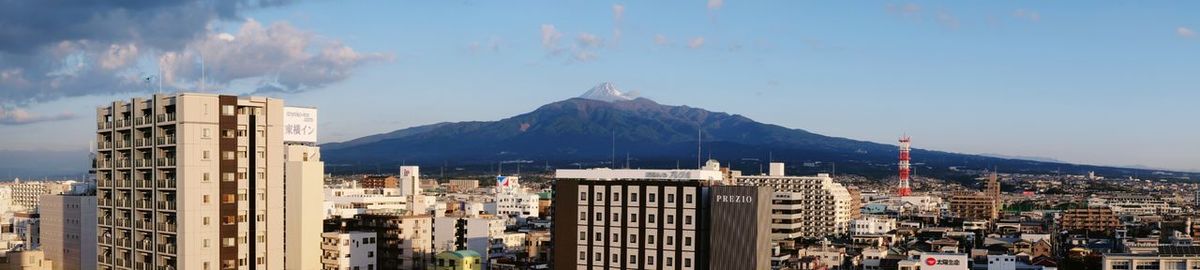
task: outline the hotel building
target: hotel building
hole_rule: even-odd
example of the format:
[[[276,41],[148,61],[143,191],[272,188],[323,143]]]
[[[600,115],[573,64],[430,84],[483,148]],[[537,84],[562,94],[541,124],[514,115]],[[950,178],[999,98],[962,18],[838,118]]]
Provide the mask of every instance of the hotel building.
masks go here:
[[[769,253],[761,252],[770,248],[769,231],[770,189],[761,187],[723,186],[724,176],[713,161],[701,170],[652,170],[610,169],[560,170],[556,172],[551,254],[553,269],[766,269],[770,267]]]
[[[849,224],[859,209],[855,209],[853,199],[849,191],[841,183],[836,183],[829,174],[820,174],[816,176],[785,176],[783,163],[771,163],[769,175],[751,176],[740,176],[735,179],[737,184],[742,185],[771,187],[774,192],[771,209],[771,218],[772,240],[777,241],[800,239],[816,239],[848,234]]]

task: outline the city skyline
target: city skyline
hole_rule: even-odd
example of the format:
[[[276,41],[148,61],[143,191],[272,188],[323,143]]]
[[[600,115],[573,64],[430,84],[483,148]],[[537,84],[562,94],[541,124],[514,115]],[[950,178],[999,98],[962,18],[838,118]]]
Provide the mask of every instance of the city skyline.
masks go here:
[[[925,2],[847,3],[842,4],[702,2],[683,4],[616,2],[594,3],[541,3],[519,7],[496,3],[382,3],[343,6],[332,2],[262,3],[228,8],[202,1],[151,7],[83,6],[69,11],[102,15],[124,10],[131,19],[155,20],[154,14],[194,14],[198,17],[169,30],[132,26],[135,35],[88,33],[62,16],[45,16],[50,23],[32,23],[25,14],[8,23],[40,32],[0,34],[3,40],[24,40],[20,44],[0,42],[0,132],[6,134],[0,150],[87,150],[90,110],[104,103],[154,93],[160,80],[166,93],[181,88],[201,90],[199,56],[205,54],[204,90],[236,94],[254,93],[285,98],[291,104],[320,107],[322,111],[322,142],[335,142],[429,123],[500,119],[532,110],[543,104],[576,96],[604,81],[665,104],[692,106],[743,115],[759,121],[835,136],[892,144],[901,133],[914,136],[914,148],[1050,158],[1076,163],[1200,171],[1200,130],[1186,123],[1200,111],[1187,103],[1199,97],[1189,64],[1198,60],[1200,22],[1188,16],[1184,2],[1096,6],[1032,2],[968,5]],[[62,15],[68,13],[34,9],[27,14]],[[113,19],[109,26],[128,26],[129,22]],[[264,62],[236,60],[258,55]],[[161,77],[156,62],[166,64]]]

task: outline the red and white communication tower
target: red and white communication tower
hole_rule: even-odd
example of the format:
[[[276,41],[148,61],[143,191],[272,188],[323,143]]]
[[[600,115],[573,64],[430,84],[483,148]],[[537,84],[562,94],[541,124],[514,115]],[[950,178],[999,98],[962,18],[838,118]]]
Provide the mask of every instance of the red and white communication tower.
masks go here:
[[[899,186],[897,191],[899,196],[907,196],[911,195],[912,191],[910,187],[910,138],[907,136],[902,136],[899,141]]]

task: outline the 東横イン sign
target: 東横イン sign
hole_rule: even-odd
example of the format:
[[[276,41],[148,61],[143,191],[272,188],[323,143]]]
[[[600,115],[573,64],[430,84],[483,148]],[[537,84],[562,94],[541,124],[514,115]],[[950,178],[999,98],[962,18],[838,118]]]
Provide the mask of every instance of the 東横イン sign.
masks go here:
[[[284,107],[283,112],[283,141],[288,142],[299,142],[316,143],[317,139],[317,109],[313,108]]]

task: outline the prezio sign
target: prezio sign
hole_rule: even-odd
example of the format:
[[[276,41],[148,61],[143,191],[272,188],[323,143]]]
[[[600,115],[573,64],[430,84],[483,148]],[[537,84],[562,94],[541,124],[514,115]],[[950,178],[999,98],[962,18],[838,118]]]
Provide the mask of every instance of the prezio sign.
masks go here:
[[[968,269],[968,260],[966,254],[956,254],[934,253],[921,254],[920,265],[920,270],[964,270]]]
[[[287,107],[283,107],[283,141],[288,142],[296,142],[317,143],[317,109],[313,108]]]

